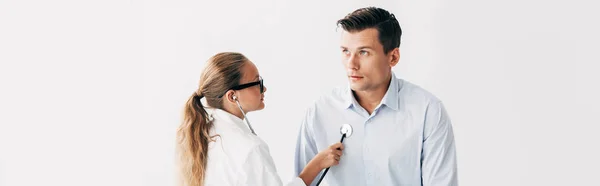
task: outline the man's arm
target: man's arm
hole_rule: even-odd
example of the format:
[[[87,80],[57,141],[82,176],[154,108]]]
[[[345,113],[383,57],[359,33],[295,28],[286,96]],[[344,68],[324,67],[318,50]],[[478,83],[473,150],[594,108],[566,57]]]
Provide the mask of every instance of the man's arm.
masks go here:
[[[294,176],[298,177],[305,167],[312,159],[318,152],[316,145],[310,125],[314,119],[313,110],[312,108],[307,110],[306,114],[302,121],[297,139],[295,152],[294,169]],[[311,185],[315,185],[316,184],[315,180]]]
[[[458,186],[457,175],[456,152],[452,127],[451,122],[443,105],[440,101],[437,101],[428,105],[425,123],[423,145],[421,160],[422,182],[423,186]]]

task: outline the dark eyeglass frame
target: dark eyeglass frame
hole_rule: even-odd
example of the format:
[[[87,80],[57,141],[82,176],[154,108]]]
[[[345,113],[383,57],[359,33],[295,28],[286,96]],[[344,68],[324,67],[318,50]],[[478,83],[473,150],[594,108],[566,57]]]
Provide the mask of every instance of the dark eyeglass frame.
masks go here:
[[[230,90],[240,90],[254,86],[259,85],[260,87],[260,92],[261,94],[264,93],[264,85],[262,77],[259,76],[259,80],[257,81],[248,83],[235,86],[229,89]],[[218,97],[221,98],[225,93]]]

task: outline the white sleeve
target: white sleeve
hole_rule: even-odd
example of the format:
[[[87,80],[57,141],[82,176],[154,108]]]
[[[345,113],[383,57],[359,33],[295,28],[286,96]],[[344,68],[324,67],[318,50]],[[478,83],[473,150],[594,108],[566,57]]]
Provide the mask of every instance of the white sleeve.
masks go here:
[[[299,177],[296,177],[294,178],[289,182],[285,185],[288,186],[306,186],[306,185],[303,180]]]
[[[242,173],[237,184],[237,185],[260,186],[283,186],[282,182],[278,174],[272,158],[269,151],[267,144],[263,142],[253,148],[249,153],[242,167]],[[305,186],[304,182],[299,177],[295,177],[291,182],[285,185],[290,186]]]

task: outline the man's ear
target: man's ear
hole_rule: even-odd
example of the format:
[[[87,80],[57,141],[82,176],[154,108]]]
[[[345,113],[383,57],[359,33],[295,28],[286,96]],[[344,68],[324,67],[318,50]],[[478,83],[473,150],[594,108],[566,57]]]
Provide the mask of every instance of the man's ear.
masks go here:
[[[390,57],[389,58],[390,62],[389,60],[390,67],[393,67],[398,64],[400,57],[400,55],[399,48],[394,48],[393,50],[389,52]]]

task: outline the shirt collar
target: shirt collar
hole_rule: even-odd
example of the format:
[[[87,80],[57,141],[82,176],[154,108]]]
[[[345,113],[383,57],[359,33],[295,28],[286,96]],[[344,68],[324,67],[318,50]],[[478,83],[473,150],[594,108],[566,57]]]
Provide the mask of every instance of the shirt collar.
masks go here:
[[[398,103],[399,81],[396,77],[394,72],[392,70],[391,74],[391,78],[390,83],[386,92],[384,96],[381,101],[381,104],[386,106],[394,110],[398,110]],[[358,102],[356,100],[354,96],[351,88],[349,84],[348,84],[344,94],[344,100],[343,109],[347,109],[353,106],[356,107],[360,106]]]
[[[215,108],[212,108],[211,119],[215,119],[218,118],[218,123],[225,123],[230,124],[235,127],[242,129],[244,132],[251,133],[250,129],[248,127],[244,122],[243,120],[236,116],[224,110]]]

